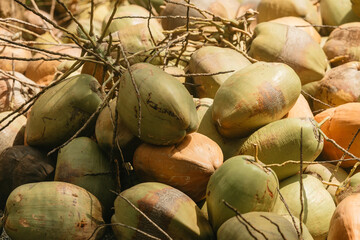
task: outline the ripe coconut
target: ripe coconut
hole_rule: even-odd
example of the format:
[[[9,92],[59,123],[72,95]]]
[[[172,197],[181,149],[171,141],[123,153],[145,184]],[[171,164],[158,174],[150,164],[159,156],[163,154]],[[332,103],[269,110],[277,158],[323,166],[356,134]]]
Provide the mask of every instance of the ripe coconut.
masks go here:
[[[301,206],[303,206],[302,219],[311,234],[315,240],[325,240],[328,232],[332,215],[335,210],[335,204],[329,192],[325,190],[321,181],[311,175],[303,174],[303,191],[302,198],[303,205],[301,205],[300,196],[300,178],[298,174],[280,182],[280,191],[292,215],[299,217],[301,210]],[[287,214],[288,212],[283,202],[278,198],[274,207],[273,212],[280,214]]]
[[[358,102],[360,98],[360,62],[350,62],[341,65],[337,67],[331,69],[326,73],[324,78],[318,83],[318,87],[314,97],[322,101],[320,102],[314,101],[314,109],[317,110],[330,108],[328,105],[335,107],[347,103],[354,102]],[[321,102],[328,104],[326,105]]]
[[[261,211],[270,212],[273,208],[277,196],[278,180],[275,174],[271,169],[265,168],[251,156],[241,155],[229,159],[218,169],[215,172],[210,178],[207,188],[206,200],[209,217],[209,221],[216,232],[225,221],[236,215],[234,211],[227,207],[223,201],[225,201],[237,209],[241,213],[245,213],[255,211]]]
[[[10,121],[12,121],[9,125],[0,132],[0,153],[4,151],[7,148],[11,147],[15,145],[22,145],[24,136],[25,127],[27,120],[25,116],[21,115],[19,117],[15,118],[16,114],[10,117],[6,120],[0,124],[0,128],[2,128],[6,126]],[[0,112],[0,120],[2,120],[14,112],[10,111]]]
[[[340,239],[345,240],[360,239],[360,215],[358,214],[360,210],[360,193],[356,193],[348,197],[341,202],[337,207],[333,215],[331,220],[330,227],[328,235],[327,240],[336,240]]]
[[[187,135],[181,142],[175,145],[167,146],[158,146],[147,144],[143,144],[138,147],[134,153],[133,164],[135,171],[140,178],[146,181],[152,181],[161,182],[174,187],[180,190],[197,202],[205,198],[207,184],[211,175],[220,167],[223,162],[223,155],[219,146],[213,141],[204,135],[197,133],[193,133]]]
[[[50,61],[38,60],[30,62],[28,68],[26,69],[25,76],[37,83],[41,85],[47,85],[53,80],[55,75],[57,71],[57,68],[61,62],[57,60]],[[80,57],[81,49],[75,45],[68,45],[64,46],[58,45],[60,46],[53,46],[47,50],[50,51],[65,54],[76,57]],[[49,56],[42,53],[36,53],[33,58],[41,58],[41,57],[49,59],[60,57],[54,54]]]
[[[255,144],[258,148],[258,156],[260,161],[266,164],[281,164],[289,160],[300,161],[301,155],[303,161],[314,161],[320,154],[323,148],[323,139],[318,130],[318,125],[314,120],[309,118],[305,119],[295,118],[286,118],[271,123],[261,128],[255,132],[244,142],[239,151],[239,154],[254,155],[256,154]],[[274,166],[270,167],[275,171],[280,181],[297,173],[300,169],[298,164],[287,164],[283,166]],[[301,149],[302,145],[302,154],[300,153]]]
[[[151,182],[147,182],[136,185],[122,192],[116,199],[114,205],[115,209],[115,213],[110,221],[114,224],[112,228],[117,239],[145,239],[144,235],[131,229],[116,224],[118,223],[133,227],[153,236],[162,239],[168,238],[162,232],[146,219],[140,212],[144,214],[173,239],[204,240],[211,240],[215,238],[212,228],[204,215],[193,200],[177,189],[161,183]],[[135,210],[131,203],[140,210]]]
[[[0,155],[0,187],[1,191],[0,200],[0,208],[4,209],[6,201],[11,192],[17,187],[27,183],[31,183],[45,181],[53,180],[53,174],[55,167],[53,162],[45,154],[34,148],[29,146],[15,146],[5,149]]]
[[[321,127],[321,129],[326,136],[334,140],[338,144],[356,156],[360,156],[360,134],[354,139],[356,133],[360,127],[360,121],[359,117],[360,111],[360,103],[347,103],[334,108],[330,108],[320,113],[315,116],[315,120],[319,122],[323,121],[325,118],[330,117]],[[321,155],[323,160],[334,160],[341,159],[344,153],[339,149],[331,142],[325,141],[323,151]],[[344,167],[350,167],[357,163],[357,160],[353,160],[351,161],[344,161],[341,166]],[[345,154],[344,159],[353,158]],[[351,147],[349,148],[351,141],[352,143]]]
[[[201,85],[196,88],[196,93],[199,98],[214,98],[217,91],[224,81],[232,75],[237,71],[247,66],[251,65],[250,61],[247,59],[240,53],[232,49],[227,48],[223,48],[212,46],[206,46],[201,48],[193,53],[190,60],[188,69],[190,73],[193,73],[202,74],[200,73],[209,74],[229,71],[233,71],[223,74],[217,74],[210,76],[193,76],[194,84]]]
[[[321,80],[325,74],[325,71],[327,67],[327,61],[325,53],[317,42],[304,31],[295,27],[272,22],[265,22],[257,25],[254,31],[254,38],[250,48],[249,55],[258,60],[270,62],[281,62],[286,64],[293,68],[300,78],[302,85],[311,82]]]
[[[303,95],[301,93],[295,104],[289,111],[285,117],[288,118],[314,118],[314,116],[310,107],[307,101]]]
[[[221,135],[228,137],[245,137],[249,135],[257,129],[273,121],[281,119],[291,108],[295,103],[300,94],[301,86],[300,80],[296,73],[288,66],[282,63],[274,63],[258,62],[236,72],[231,76],[221,85],[214,98],[212,117]]]
[[[71,240],[100,239],[104,231],[95,231],[104,222],[102,218],[102,209],[100,203],[95,196],[84,189],[73,184],[61,182],[40,182],[22,185],[15,189],[10,195],[7,201],[4,218],[4,229],[11,239],[18,239],[37,240],[41,239],[64,240]]]
[[[119,88],[119,95],[117,104],[117,108],[125,124],[133,134],[148,143],[159,145],[169,145],[179,143],[188,134],[197,130],[199,124],[195,106],[191,96],[183,85],[176,79],[159,68],[147,63],[138,63],[131,66],[122,77]],[[139,92],[139,97],[133,85],[135,85]]]
[[[352,61],[360,61],[360,53],[359,49],[358,40],[360,37],[360,22],[355,22],[344,24],[340,26],[331,33],[324,46],[323,49],[332,66],[336,66]]]
[[[14,111],[24,104],[37,94],[41,89],[37,84],[20,73],[16,72],[12,72],[8,71],[9,72],[4,72],[0,73],[0,93],[1,91],[0,100],[0,112],[7,111],[11,110]]]

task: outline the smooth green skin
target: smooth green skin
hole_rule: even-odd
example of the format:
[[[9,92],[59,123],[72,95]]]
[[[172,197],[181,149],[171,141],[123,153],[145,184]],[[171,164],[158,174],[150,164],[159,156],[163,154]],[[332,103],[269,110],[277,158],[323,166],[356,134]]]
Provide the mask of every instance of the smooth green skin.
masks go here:
[[[321,181],[311,175],[303,174],[303,215],[302,219],[311,234],[315,240],[325,240],[330,226],[330,221],[336,207],[334,202],[330,194],[323,186]],[[291,212],[294,216],[299,217],[301,209],[300,196],[300,175],[295,175],[281,182],[280,183],[280,191]],[[278,197],[273,212],[280,214],[286,214],[288,213],[283,202]]]
[[[257,25],[254,31],[255,38],[252,43],[250,48],[249,55],[258,60],[269,62],[281,62],[286,64],[293,68],[300,78],[302,85],[314,81],[321,80],[325,74],[325,71],[327,67],[327,59],[325,53],[317,42],[308,34],[302,30],[295,27],[272,22],[265,22]]]
[[[99,145],[105,152],[110,153],[112,147],[113,139],[114,126],[113,121],[115,121],[115,117],[116,99],[110,100],[109,106],[105,106],[103,110],[100,113],[97,119],[95,127],[95,131],[96,139]],[[121,116],[118,115],[117,124],[117,131],[116,136],[115,149],[117,146],[124,147],[132,140],[134,139],[134,135],[129,131],[126,126],[124,126],[122,119],[121,121]]]
[[[214,98],[217,91],[224,81],[237,71],[247,66],[251,65],[251,62],[247,59],[240,53],[232,49],[212,46],[205,46],[194,52],[191,56],[189,64],[189,73],[215,73],[229,71],[234,71],[229,73],[210,76],[198,76],[193,78],[195,84],[200,84],[201,86],[195,88],[199,98]]]
[[[282,63],[275,63],[257,62],[236,72],[223,83],[216,94],[214,99],[212,117],[221,135],[225,137],[247,137],[257,129],[269,123],[282,118],[292,107],[296,102],[301,90],[301,83],[299,78],[295,72],[288,66]]]
[[[104,207],[104,212],[108,215],[115,199],[116,195],[109,191],[111,190],[116,191],[116,183],[110,161],[102,151],[96,142],[87,137],[80,137],[73,140],[58,152],[57,162],[54,181],[60,181],[72,183],[85,189],[97,197]]]
[[[28,117],[27,124],[25,131],[26,141],[28,145],[49,148],[55,147],[62,144],[77,132],[97,109],[102,102],[102,97],[99,89],[100,85],[94,77],[86,74],[82,74],[68,79],[49,89],[36,100]]]
[[[121,195],[135,205],[141,211],[174,239],[185,240],[207,240],[216,239],[210,225],[201,211],[189,197],[177,189],[161,183],[151,182],[147,182],[136,185],[122,192]],[[167,238],[147,220],[143,217],[121,197],[117,197],[115,201],[115,213],[112,218],[112,223],[122,223],[136,228],[161,239]],[[141,239],[145,239],[143,235],[130,229],[114,225],[112,227],[116,238],[120,240]]]
[[[145,142],[157,145],[171,145],[179,142],[184,138],[186,134],[197,131],[199,123],[195,105],[191,96],[186,89],[177,79],[166,73],[156,66],[146,63],[139,63],[131,66],[130,70],[140,94],[141,104],[141,132],[140,137],[138,132],[139,105],[136,92],[128,70],[122,77],[119,88],[119,95],[117,104],[117,108],[125,124],[133,134]]]
[[[280,164],[289,160],[300,161],[301,128],[302,130],[302,157],[303,161],[314,161],[322,151],[323,147],[323,139],[319,132],[317,123],[312,119],[288,118],[273,122],[261,128],[252,134],[244,143],[240,149],[239,154],[254,155],[255,153],[254,143],[258,146],[258,159],[265,164]],[[275,172],[280,180],[284,179],[295,174],[299,171],[299,164],[287,164],[280,167],[271,167]],[[306,166],[304,163],[304,169]]]
[[[299,231],[300,233],[300,220],[295,216],[291,215],[287,213],[288,214],[284,214],[280,215],[282,216],[286,219],[294,226],[294,221],[295,223],[295,225]],[[302,238],[303,236],[303,240],[313,240],[313,238],[310,233],[308,229],[304,223],[302,222],[303,231]]]
[[[4,227],[7,234],[14,240],[20,239],[33,240],[45,239],[60,240],[84,240],[88,239],[99,225],[104,223],[102,218],[101,207],[100,203],[95,196],[88,192],[84,189],[72,184],[60,182],[40,182],[22,185],[15,189],[10,195],[7,201]],[[90,239],[101,239],[102,233],[99,232],[96,237]]]
[[[217,240],[250,240],[254,239],[253,235],[258,239],[264,239],[263,235],[256,231],[257,230],[264,234],[268,239],[274,240],[278,240],[291,239],[298,239],[298,236],[295,227],[284,217],[275,213],[267,212],[250,212],[242,215],[242,217],[254,227],[254,228],[245,224],[242,220],[241,223],[237,217],[233,217],[226,221],[219,229],[217,233]],[[304,240],[308,240],[312,239],[311,234],[310,237],[304,238]],[[307,230],[305,226],[303,230]],[[277,227],[277,225],[280,229],[280,232]],[[281,232],[283,236],[279,233]],[[246,225],[248,228],[247,230]]]
[[[352,7],[351,0],[321,0],[320,8],[321,14],[323,20],[323,24],[337,26],[347,23],[360,21],[360,17],[355,14],[352,10]]]
[[[163,30],[161,26],[158,22],[151,22],[150,27],[152,35],[154,39],[155,43],[153,41],[151,37],[150,33],[148,29],[147,22],[143,23],[140,23],[123,29],[112,34],[113,41],[120,41],[128,55],[128,56],[139,52],[143,52],[139,55],[129,59],[130,64],[142,62],[149,56],[155,45],[161,41],[165,38],[162,32]],[[158,56],[153,59],[150,63],[157,64],[163,64],[162,58]],[[117,59],[118,51],[116,50],[111,52],[111,56],[115,59]],[[120,63],[126,66],[125,61]],[[163,56],[163,52],[158,55]]]
[[[209,220],[215,231],[217,231],[222,224],[231,217],[235,216],[235,212],[227,207],[221,200],[224,200],[237,209],[241,213],[245,213],[255,211],[261,211],[270,212],[273,208],[277,195],[277,188],[279,184],[278,180],[274,172],[270,169],[265,171],[259,164],[255,162],[254,158],[250,156],[241,155],[229,159],[219,168],[215,172],[210,178],[207,188],[207,193],[206,198]]]
[[[265,22],[275,19],[288,16],[292,16],[299,17],[314,25],[321,25],[321,18],[315,7],[310,0],[285,0],[287,1],[281,0],[261,0],[257,8],[258,14],[257,19],[258,23]]]
[[[223,137],[217,130],[212,118],[212,106],[210,106],[202,118],[198,129],[197,132],[202,134],[208,137],[217,143],[220,147],[223,153],[224,157],[224,161],[234,156],[238,155],[240,148],[246,139],[240,138],[231,138],[231,139]]]

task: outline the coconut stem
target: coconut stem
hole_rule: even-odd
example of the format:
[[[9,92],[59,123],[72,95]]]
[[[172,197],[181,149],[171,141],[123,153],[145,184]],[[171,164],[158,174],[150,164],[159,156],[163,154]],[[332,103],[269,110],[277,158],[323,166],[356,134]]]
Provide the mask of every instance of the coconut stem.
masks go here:
[[[330,119],[330,116],[329,116],[324,119],[318,124],[319,128],[321,128],[321,127],[324,123]]]

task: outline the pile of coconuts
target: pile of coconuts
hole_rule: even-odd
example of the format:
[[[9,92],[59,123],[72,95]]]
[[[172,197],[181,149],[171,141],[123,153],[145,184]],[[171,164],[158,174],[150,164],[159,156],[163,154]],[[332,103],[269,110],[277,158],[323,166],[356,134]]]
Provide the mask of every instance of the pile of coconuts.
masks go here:
[[[157,0],[83,0],[1,0],[0,6],[0,157],[0,239],[25,240],[52,239],[56,240],[109,239],[220,239],[310,239],[321,240],[358,239],[360,224],[359,204],[360,198],[360,101],[360,0]]]

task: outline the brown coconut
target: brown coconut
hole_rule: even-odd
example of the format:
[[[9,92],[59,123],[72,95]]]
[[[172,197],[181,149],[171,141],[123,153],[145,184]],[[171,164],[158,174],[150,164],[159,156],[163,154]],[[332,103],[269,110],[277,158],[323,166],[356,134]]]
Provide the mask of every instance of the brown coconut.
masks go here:
[[[25,129],[25,127],[27,120],[23,115],[20,116],[14,120],[13,120],[15,115],[13,115],[0,124],[0,128],[2,128],[6,126],[10,121],[12,121],[10,125],[7,126],[7,127],[0,131],[0,153],[4,151],[5,149],[16,145],[20,145],[23,144],[24,135]],[[0,121],[7,117],[10,114],[14,112],[8,111],[7,111],[5,112],[0,113]]]
[[[271,20],[270,22],[274,22],[290,26],[294,26],[308,33],[316,42],[320,43],[321,41],[321,37],[319,33],[317,31],[310,23],[299,17],[289,16],[285,17],[283,17]]]
[[[57,71],[57,67],[59,66],[62,61],[55,60],[49,61],[39,60],[37,61],[32,61],[29,65],[25,72],[25,76],[29,78],[35,82],[42,85],[47,85],[53,80],[55,75]],[[54,46],[48,49],[48,51],[56,52],[78,57],[81,55],[81,49],[74,45],[67,45],[63,46],[59,45],[60,46]],[[60,55],[54,55],[48,56],[41,53],[36,53],[33,58],[42,58],[40,57],[49,58],[58,58]]]
[[[325,76],[319,83],[318,88],[314,97],[329,105],[334,107],[339,106],[346,103],[353,102],[358,102],[360,98],[360,62],[350,62],[341,65],[330,70],[326,72]],[[329,108],[330,107],[314,100],[314,109],[316,110]]]
[[[204,135],[197,133],[193,133],[186,136],[183,141],[178,144],[170,146],[158,146],[147,144],[142,144],[135,152],[133,160],[134,168],[139,177],[147,181],[155,181],[167,184],[180,190],[189,196],[196,202],[205,198],[206,191],[206,187],[210,177],[214,172],[223,162],[223,155],[219,146],[213,141]]]
[[[290,110],[285,117],[286,118],[314,118],[314,116],[310,107],[307,101],[303,95],[301,93],[295,104]]]
[[[344,199],[337,207],[332,217],[330,224],[330,228],[328,234],[327,240],[351,240],[360,239],[360,193],[356,193]]]
[[[358,157],[360,156],[360,134],[358,134],[354,140],[353,139],[355,135],[360,127],[360,103],[347,103],[334,108],[330,108],[320,113],[315,116],[315,120],[319,122],[323,121],[325,118],[330,117],[331,118],[321,126],[321,130],[325,133],[326,136],[336,141],[337,144],[346,149],[348,149],[349,144],[354,141],[348,151]],[[343,152],[339,149],[332,143],[328,141],[324,141],[324,146],[323,151],[321,155],[323,160],[334,160],[339,159],[343,156]],[[354,165],[358,160],[354,160],[352,161],[344,161],[341,166],[346,167],[350,167]],[[345,159],[353,157],[346,155]]]
[[[354,22],[341,25],[332,32],[329,37],[323,48],[326,55],[332,66],[336,66],[352,61],[360,61],[360,50],[359,46],[360,32],[360,22]]]
[[[15,72],[13,76],[13,72],[0,72],[0,112],[12,110],[15,110],[24,104],[38,93],[42,89],[37,84],[20,73]]]

